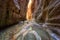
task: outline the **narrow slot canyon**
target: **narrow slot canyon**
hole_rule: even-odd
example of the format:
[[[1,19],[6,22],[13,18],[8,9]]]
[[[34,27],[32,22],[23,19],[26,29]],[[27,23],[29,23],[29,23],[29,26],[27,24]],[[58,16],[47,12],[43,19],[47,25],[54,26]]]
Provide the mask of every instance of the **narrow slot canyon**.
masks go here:
[[[0,40],[60,40],[60,0],[0,0]]]

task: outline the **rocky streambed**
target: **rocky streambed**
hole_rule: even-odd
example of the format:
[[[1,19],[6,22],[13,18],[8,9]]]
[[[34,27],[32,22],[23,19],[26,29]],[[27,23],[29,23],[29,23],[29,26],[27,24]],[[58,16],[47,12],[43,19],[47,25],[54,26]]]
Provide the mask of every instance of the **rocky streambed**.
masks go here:
[[[44,28],[40,28],[42,27],[38,24],[34,22],[30,22],[29,24],[29,22],[25,23],[22,22],[22,23],[17,24],[11,27],[4,30],[0,31],[0,40],[60,40],[60,39],[56,39],[56,38],[51,36]],[[15,36],[16,39],[14,39]],[[40,26],[40,27],[39,28],[39,26]],[[24,35],[25,35],[25,36],[24,37]],[[56,36],[56,35],[55,34],[55,36]]]

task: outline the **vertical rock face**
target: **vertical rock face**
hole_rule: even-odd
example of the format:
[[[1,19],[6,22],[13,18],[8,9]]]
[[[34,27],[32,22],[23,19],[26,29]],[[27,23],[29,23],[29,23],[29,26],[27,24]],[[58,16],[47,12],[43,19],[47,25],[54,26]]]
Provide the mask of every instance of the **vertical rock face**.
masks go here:
[[[18,0],[20,7],[20,11],[21,15],[25,18],[26,13],[27,9],[28,0]]]
[[[26,11],[27,1],[25,0],[18,0],[19,6],[20,6],[20,10],[18,10],[18,9],[14,3],[13,0],[0,0],[0,26],[10,25],[16,23],[21,20],[25,20],[25,15]]]
[[[41,3],[39,8],[37,12],[36,13],[35,17],[37,22],[39,22],[41,24],[46,24],[46,26],[44,26],[44,27],[48,26],[46,27],[49,27],[50,30],[50,27],[52,31],[53,30],[55,32],[57,32],[57,34],[60,34],[60,30],[59,32],[60,28],[60,0],[43,0],[45,1],[41,0]],[[37,16],[37,14],[38,14],[38,15]]]
[[[6,18],[6,16],[9,14],[6,15],[6,9],[7,11],[6,3],[7,5],[7,0],[5,1],[6,0],[2,1],[4,0],[0,0],[0,26],[5,25],[6,21],[7,16]]]

